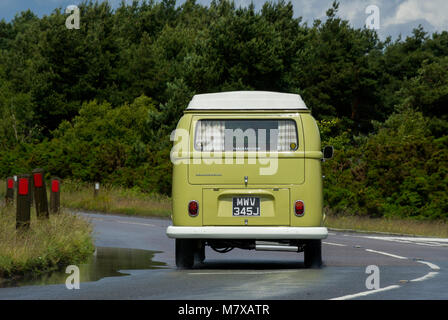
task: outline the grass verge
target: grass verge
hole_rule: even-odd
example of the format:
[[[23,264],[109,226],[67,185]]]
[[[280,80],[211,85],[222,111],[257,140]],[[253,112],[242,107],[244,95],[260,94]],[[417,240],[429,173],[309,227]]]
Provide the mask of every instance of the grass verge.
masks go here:
[[[325,226],[329,228],[337,229],[372,232],[381,232],[395,234],[422,236],[446,238],[448,237],[448,224],[443,221],[424,221],[399,219],[373,218],[350,216],[327,216],[325,222]]]
[[[101,185],[98,195],[94,198],[94,188],[93,184],[82,183],[69,181],[64,181],[61,190],[61,205],[67,208],[99,212],[141,216],[164,217],[168,217],[171,213],[171,198],[162,195],[145,193],[136,188],[132,189],[128,189],[107,185]]]
[[[31,224],[28,231],[17,231],[15,227],[15,206],[1,206],[0,211],[0,284],[7,279],[18,279],[24,276],[36,276],[40,274],[61,269],[73,264],[79,264],[85,262],[94,251],[91,225],[82,217],[62,212],[58,215],[53,215],[47,220],[38,220],[32,208]]]

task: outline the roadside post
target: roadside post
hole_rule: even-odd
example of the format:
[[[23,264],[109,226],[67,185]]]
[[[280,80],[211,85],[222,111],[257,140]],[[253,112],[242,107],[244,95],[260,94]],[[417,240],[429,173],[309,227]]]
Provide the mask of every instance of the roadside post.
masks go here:
[[[30,190],[30,174],[24,174],[19,176],[18,177],[17,195],[16,218],[16,229],[28,229],[30,225],[30,198],[29,194]]]
[[[30,205],[32,208],[34,205],[34,179],[30,179],[29,193],[29,197]]]
[[[94,187],[94,197],[97,197],[99,192],[100,184],[99,182],[95,182]]]
[[[61,183],[59,178],[54,176],[51,180],[51,184],[50,203],[50,210],[51,214],[59,214],[60,212],[60,187]]]
[[[14,185],[15,185],[13,177],[8,177],[6,180],[6,187],[5,203],[8,205],[13,203],[14,201]]]
[[[33,173],[34,194],[36,214],[38,218],[47,218],[49,217],[47,193],[44,176],[44,169],[37,169],[33,170],[32,175]]]

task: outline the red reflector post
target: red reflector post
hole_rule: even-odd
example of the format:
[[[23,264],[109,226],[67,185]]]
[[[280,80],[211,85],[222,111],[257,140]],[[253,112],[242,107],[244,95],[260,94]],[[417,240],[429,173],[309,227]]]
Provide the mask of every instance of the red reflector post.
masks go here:
[[[9,189],[13,189],[14,187],[14,180],[12,179],[8,179],[7,188]]]
[[[188,205],[188,209],[189,215],[194,217],[198,215],[198,202],[194,200],[191,200]]]
[[[304,205],[303,201],[299,200],[298,199],[295,203],[295,215],[299,217],[304,215]]]
[[[34,187],[38,187],[39,188],[43,186],[43,180],[42,173],[36,173],[33,175],[34,181]]]
[[[28,195],[29,189],[29,182],[27,178],[19,178],[18,185],[18,194],[21,195]]]
[[[53,180],[51,183],[51,188],[52,192],[59,192],[59,181],[57,180]]]

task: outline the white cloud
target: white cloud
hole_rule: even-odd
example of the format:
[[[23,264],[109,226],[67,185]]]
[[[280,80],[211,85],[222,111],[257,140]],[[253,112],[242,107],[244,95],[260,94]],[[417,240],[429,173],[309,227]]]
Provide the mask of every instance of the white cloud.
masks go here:
[[[378,4],[374,1],[369,1],[369,3],[366,3],[362,1],[352,1],[348,2],[341,2],[340,5],[339,10],[340,16],[346,19],[351,21],[357,19],[359,19],[359,15],[360,16],[364,17],[365,16],[364,12],[366,7],[370,4]]]
[[[386,26],[394,24],[402,24],[418,20],[425,20],[438,29],[446,29],[448,26],[448,1],[444,0],[433,0],[429,1],[415,0],[406,0],[398,6],[395,15],[389,18],[384,22]]]

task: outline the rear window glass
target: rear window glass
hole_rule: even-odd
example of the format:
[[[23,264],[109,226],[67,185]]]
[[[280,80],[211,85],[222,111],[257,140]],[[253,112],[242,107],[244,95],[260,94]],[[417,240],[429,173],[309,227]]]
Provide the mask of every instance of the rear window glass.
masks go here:
[[[273,119],[271,120],[258,120],[254,119],[246,120],[220,120],[208,119],[206,120],[199,120],[196,125],[194,146],[196,150],[201,151],[289,151],[296,150],[298,145],[296,122],[290,119],[282,120]]]

